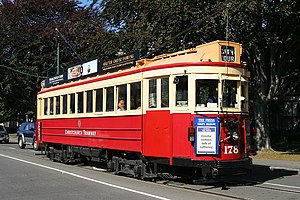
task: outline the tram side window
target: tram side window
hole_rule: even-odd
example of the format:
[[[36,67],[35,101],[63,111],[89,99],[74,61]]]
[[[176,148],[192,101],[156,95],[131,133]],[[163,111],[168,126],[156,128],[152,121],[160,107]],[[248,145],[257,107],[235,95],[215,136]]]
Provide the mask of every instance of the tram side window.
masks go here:
[[[75,112],[75,94],[74,93],[69,95],[70,97],[70,108],[69,112],[70,114],[74,114]]]
[[[141,107],[141,82],[137,82],[135,83],[131,83],[130,86],[130,108],[131,110],[140,109]]]
[[[127,85],[125,84],[123,85],[117,86],[118,96],[117,110],[119,111],[123,111],[127,109],[126,104],[127,106]]]
[[[63,95],[62,98],[63,112],[63,114],[67,114],[67,95]]]
[[[48,98],[45,98],[44,101],[44,115],[48,115]]]
[[[162,109],[164,107],[169,107],[169,78],[162,78],[161,81],[161,105]]]
[[[54,98],[52,97],[48,98],[50,99],[50,115],[53,115],[54,113]]]
[[[101,88],[102,89],[97,89],[96,92],[96,112],[103,112],[103,89]]]
[[[106,112],[113,111],[114,111],[114,87],[110,87],[106,88]]]
[[[60,114],[60,96],[56,96],[55,98],[56,98],[55,102],[56,100],[56,107],[55,105],[56,108],[55,114],[56,112],[56,114]]]
[[[77,113],[83,113],[83,92],[81,92],[77,94],[78,98],[78,102]]]
[[[91,90],[89,91],[87,91],[86,94],[87,95],[86,98],[87,98],[86,105],[86,112],[89,113],[93,112],[93,91]]]
[[[150,80],[149,81],[149,108],[156,108],[157,106],[157,81],[156,79],[152,79]]]
[[[223,80],[223,106],[226,107],[236,108],[238,107],[237,100],[237,81],[235,80]]]
[[[218,107],[218,80],[196,80],[196,106],[199,107]]]
[[[176,78],[175,76],[174,82],[176,85],[176,106],[188,106],[188,76],[177,76]]]

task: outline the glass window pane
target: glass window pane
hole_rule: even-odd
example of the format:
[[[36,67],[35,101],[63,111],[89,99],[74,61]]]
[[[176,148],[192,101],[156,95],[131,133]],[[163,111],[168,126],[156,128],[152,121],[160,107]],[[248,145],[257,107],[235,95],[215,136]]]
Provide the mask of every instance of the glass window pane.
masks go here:
[[[97,89],[96,92],[96,112],[103,112],[103,89]]]
[[[62,98],[63,104],[63,114],[67,114],[67,95],[63,95],[62,97],[64,98]]]
[[[176,76],[174,82],[175,80],[176,86],[176,106],[188,106],[188,76]]]
[[[70,108],[69,112],[70,114],[74,114],[75,112],[75,94],[71,94],[69,95],[70,97]]]
[[[157,106],[157,80],[155,79],[151,79],[153,80],[149,80],[149,108],[156,108]]]
[[[108,87],[106,90],[107,94],[106,92],[106,109],[107,113],[109,111],[114,111],[114,87]]]
[[[50,99],[50,115],[53,115],[54,113],[54,98],[52,97],[48,98]]]
[[[48,115],[48,98],[45,98],[44,101],[44,115]]]
[[[127,85],[125,84],[123,85],[117,86],[118,90],[118,101],[117,110],[121,111],[125,111],[126,109],[127,92]]]
[[[131,83],[130,86],[130,109],[132,110],[136,109],[140,109],[141,107],[141,82],[137,82],[135,83]]]
[[[161,105],[162,109],[164,107],[169,107],[169,78],[162,78],[161,81]]]
[[[78,102],[77,113],[83,113],[83,92],[79,92],[81,93],[78,93]]]
[[[196,106],[201,107],[218,107],[218,80],[196,80]]]
[[[238,107],[237,100],[237,81],[233,80],[223,80],[223,106],[226,107],[230,107],[235,108],[233,107]]]
[[[56,114],[60,114],[60,96],[57,96],[56,99]]]
[[[91,90],[92,91],[88,91],[86,92],[87,96],[86,108],[86,112],[89,113],[93,112],[93,91]]]

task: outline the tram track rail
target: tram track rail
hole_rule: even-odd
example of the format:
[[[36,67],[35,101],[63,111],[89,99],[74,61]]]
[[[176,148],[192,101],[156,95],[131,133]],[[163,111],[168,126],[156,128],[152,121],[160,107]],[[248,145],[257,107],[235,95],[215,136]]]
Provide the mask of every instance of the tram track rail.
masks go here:
[[[246,181],[253,184],[252,186],[254,187],[267,189],[272,190],[280,191],[282,192],[286,192],[294,194],[298,194],[300,195],[300,187],[294,186],[285,185],[272,183],[264,182],[255,181],[251,180],[244,180]],[[300,196],[298,197],[300,198]]]
[[[252,195],[250,191],[246,194],[242,191],[248,191],[251,187],[254,193],[268,194],[274,192],[280,193],[282,192],[286,194],[285,196],[292,196],[291,200],[292,199],[300,199],[300,187],[298,186],[287,185],[269,182],[263,182],[255,180],[235,178],[223,180],[219,182],[215,181],[207,184],[193,184],[193,181],[181,178],[176,178],[178,179],[166,180],[161,179],[154,181],[151,180],[147,181],[159,185],[163,185],[180,189],[188,190],[199,193],[199,195],[204,194],[215,196],[216,198],[231,199],[245,200],[260,199],[264,199],[258,197],[254,194]],[[88,170],[94,171],[98,171],[104,173],[114,175],[114,172],[107,172],[104,165],[97,163],[79,163],[75,164],[70,164],[79,168],[84,168]],[[51,162],[44,154],[37,154],[39,158]],[[239,186],[241,189],[240,191]]]
[[[180,189],[188,190],[196,192],[199,192],[199,194],[207,194],[226,199],[250,200],[255,199],[259,199],[254,197],[248,195],[248,196],[235,195],[225,192],[236,187],[250,187],[257,188],[263,190],[282,192],[290,194],[296,195],[296,199],[300,199],[300,187],[295,186],[285,185],[268,182],[262,182],[254,180],[248,179],[235,178],[218,181],[214,181],[206,183],[201,184],[201,181],[197,182],[197,180],[195,185],[192,180],[189,180],[180,178],[174,179],[162,179],[154,181],[149,179],[149,181],[155,184],[159,184]],[[87,163],[78,163],[74,165],[80,168],[84,168],[88,170],[94,171],[98,171],[103,173],[110,174],[116,176],[114,172],[110,172],[106,171],[104,164],[93,162],[89,162]],[[43,159],[51,161],[45,156],[42,156]],[[220,189],[217,191],[214,189]]]
[[[239,195],[235,195],[227,193],[222,191],[230,190],[230,188],[237,187],[242,187],[244,186],[256,188],[263,190],[282,192],[291,194],[295,195],[300,198],[300,187],[279,184],[267,182],[262,182],[254,180],[237,178],[227,179],[229,180],[214,181],[201,184],[198,183],[194,184],[192,180],[182,179],[180,178],[176,179],[167,180],[162,179],[155,181],[151,181],[157,184],[159,184],[171,187],[199,192],[199,194],[207,194],[222,198],[229,199],[247,200],[258,199],[256,198],[252,198],[248,196],[246,197]],[[94,165],[77,165],[80,167],[84,167],[91,170],[95,170],[114,175],[114,172],[107,172],[104,166]],[[219,191],[215,191],[216,187],[220,189]]]
[[[299,195],[299,200],[300,198],[300,187],[294,186],[285,185],[273,183],[256,181],[254,180],[244,179],[240,179],[234,178],[236,179],[231,180],[214,181],[213,183],[209,183],[209,185],[204,185],[203,184],[201,188],[199,184],[196,184],[186,183],[186,181],[167,180],[163,180],[155,181],[155,183],[172,187],[177,188],[189,190],[197,192],[204,194],[208,194],[228,199],[248,200],[257,199],[255,198],[244,197],[242,196],[229,194],[221,191],[228,190],[232,187],[236,187],[243,186],[258,188],[263,190],[276,191],[283,192],[291,194]],[[212,189],[217,189],[215,188],[220,188],[220,192],[212,191]],[[103,171],[106,173],[115,174],[112,172],[107,172]],[[100,170],[98,171],[102,171],[104,170]]]

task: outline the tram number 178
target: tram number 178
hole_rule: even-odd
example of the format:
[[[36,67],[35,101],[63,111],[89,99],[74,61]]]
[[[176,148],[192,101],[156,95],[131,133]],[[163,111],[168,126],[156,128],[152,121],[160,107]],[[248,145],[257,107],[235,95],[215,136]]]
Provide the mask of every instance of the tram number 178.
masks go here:
[[[238,154],[239,152],[238,146],[225,146],[224,149],[224,154]]]

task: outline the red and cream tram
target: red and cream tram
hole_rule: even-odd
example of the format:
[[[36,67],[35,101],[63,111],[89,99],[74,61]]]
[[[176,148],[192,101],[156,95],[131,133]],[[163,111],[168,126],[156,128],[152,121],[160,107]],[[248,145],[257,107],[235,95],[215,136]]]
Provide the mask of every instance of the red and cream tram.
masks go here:
[[[240,59],[242,48],[240,44],[226,41],[214,41],[191,49],[157,56],[151,59],[139,59],[138,52],[117,57],[100,62],[96,59],[70,67],[67,73],[46,80],[45,85],[37,96],[37,116],[36,147],[43,147],[51,159],[66,162],[77,160],[95,160],[107,162],[108,170],[143,178],[151,178],[164,175],[170,175],[178,173],[197,178],[214,178],[237,173],[246,173],[250,171],[252,166],[252,160],[248,156],[249,149],[248,96],[248,82],[249,72]],[[72,73],[77,66],[79,73]]]

